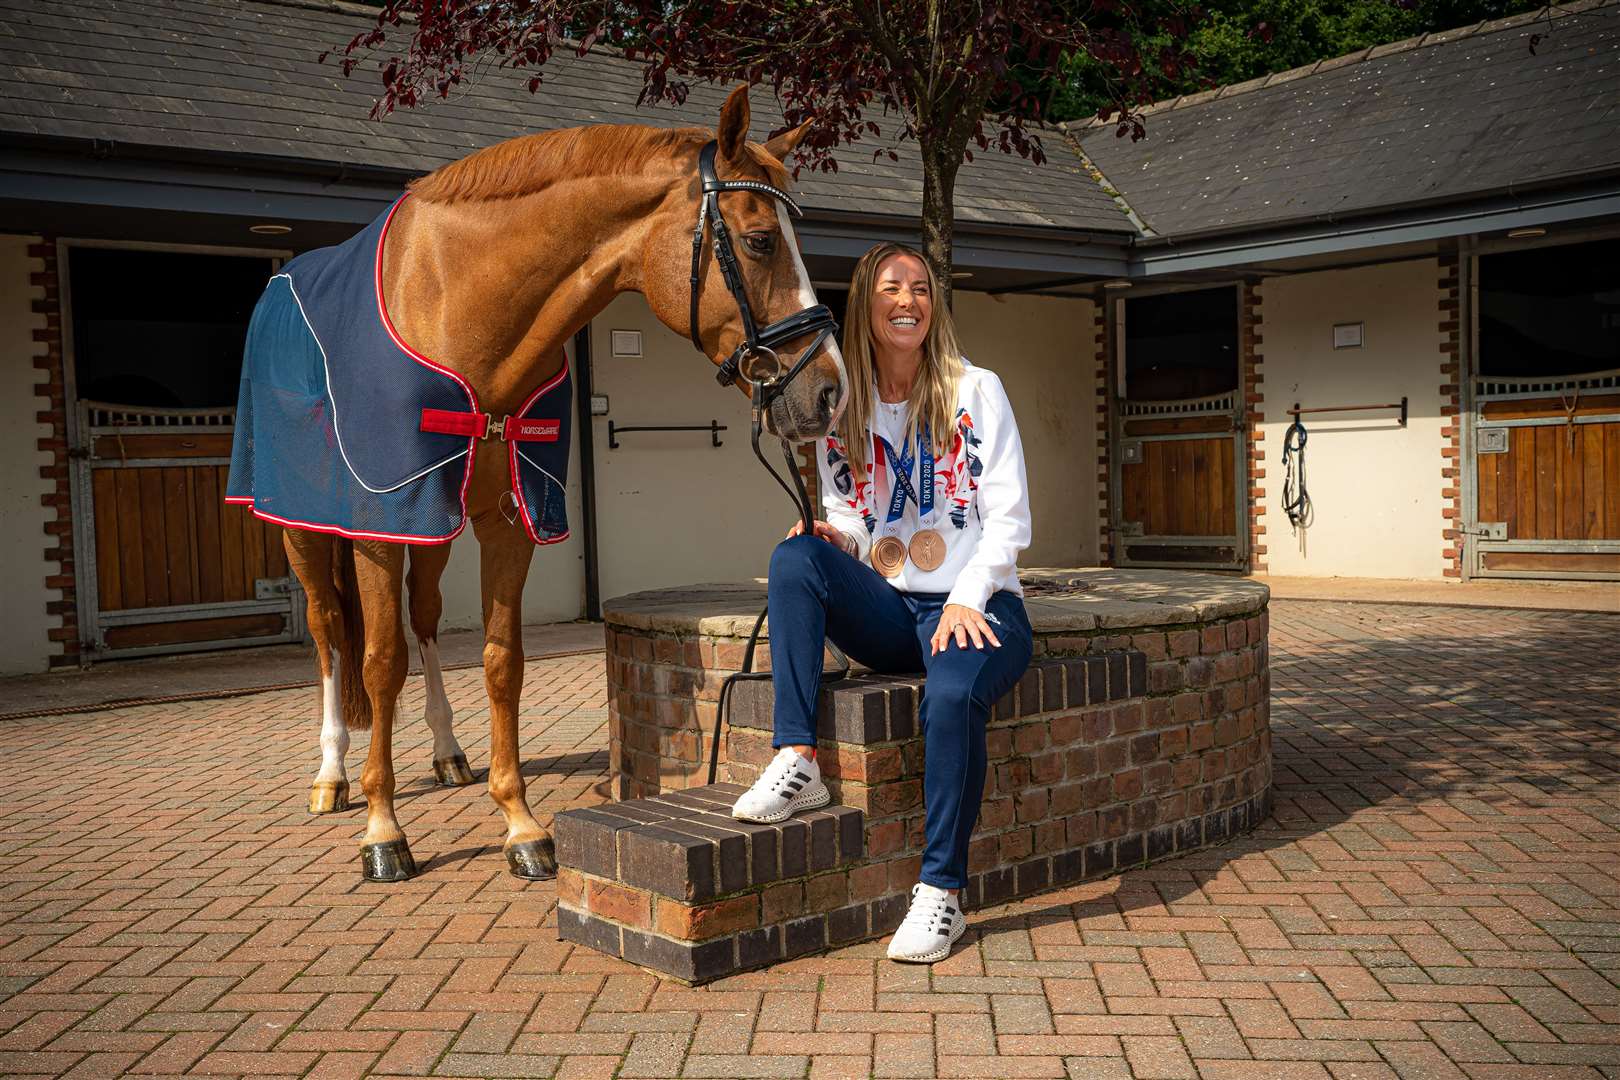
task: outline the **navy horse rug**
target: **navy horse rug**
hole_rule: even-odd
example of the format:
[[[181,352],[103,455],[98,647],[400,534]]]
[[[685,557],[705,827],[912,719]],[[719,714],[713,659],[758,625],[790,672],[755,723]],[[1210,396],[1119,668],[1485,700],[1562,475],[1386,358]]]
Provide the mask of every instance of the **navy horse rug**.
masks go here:
[[[516,415],[500,420],[482,412],[474,390],[461,376],[413,350],[395,331],[384,302],[380,271],[388,226],[402,199],[361,232],[341,245],[310,251],[292,260],[270,281],[251,318],[246,341],[226,502],[251,506],[254,515],[279,524],[367,539],[414,543],[448,543],[466,524],[466,494],[478,440],[499,437],[508,443],[512,494],[529,537],[539,545],[567,537],[565,485],[569,455],[572,387],[568,366],[530,395]]]

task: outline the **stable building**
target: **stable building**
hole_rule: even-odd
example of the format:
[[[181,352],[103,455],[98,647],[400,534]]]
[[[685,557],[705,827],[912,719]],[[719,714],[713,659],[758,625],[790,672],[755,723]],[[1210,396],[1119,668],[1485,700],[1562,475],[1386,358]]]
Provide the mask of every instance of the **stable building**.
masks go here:
[[[1135,144],[1095,125],[1071,131],[1090,168],[1135,228],[1129,275],[1099,293],[1105,340],[1099,355],[1099,552],[1117,565],[1205,567],[1293,575],[1429,578],[1509,577],[1620,578],[1620,91],[1620,4],[1578,4],[1408,40],[1158,105],[1147,113],[1147,137]],[[1297,408],[1306,432],[1304,485],[1310,501],[1288,514],[1283,447]]]
[[[1047,164],[985,154],[963,168],[957,189],[956,312],[970,357],[1004,377],[1025,439],[1037,531],[1025,564],[1182,566],[1250,572],[1431,578],[1485,574],[1581,576],[1620,574],[1620,291],[1615,4],[1560,9],[1551,31],[1520,18],[1402,43],[1156,107],[1138,144],[1086,125],[1046,134]],[[369,121],[374,83],[316,62],[375,15],[340,3],[110,0],[91,11],[56,0],[0,3],[0,377],[8,423],[0,424],[0,569],[11,604],[1,670],[16,673],[107,658],[299,639],[303,609],[273,527],[221,502],[243,332],[263,283],[287,257],[356,233],[417,176],[500,138],[601,121],[713,126],[723,90],[696,86],[684,107],[635,109],[640,69],[608,55],[556,58],[538,94],[495,68],[451,100]],[[794,513],[748,449],[746,402],[635,296],[619,297],[576,338],[573,359],[579,407],[569,485],[570,538],[537,552],[524,607],[531,622],[594,616],[601,598],[656,586],[757,576]],[[842,154],[838,174],[802,176],[800,239],[821,299],[841,310],[850,266],[872,242],[914,238],[922,183],[915,159],[873,160],[859,145]],[[1295,529],[1283,509],[1282,445],[1298,407],[1391,406],[1348,413],[1304,413],[1309,510]],[[478,625],[477,553],[471,538],[457,543],[444,583],[446,626]],[[756,138],[773,123],[767,94],[755,98]]]

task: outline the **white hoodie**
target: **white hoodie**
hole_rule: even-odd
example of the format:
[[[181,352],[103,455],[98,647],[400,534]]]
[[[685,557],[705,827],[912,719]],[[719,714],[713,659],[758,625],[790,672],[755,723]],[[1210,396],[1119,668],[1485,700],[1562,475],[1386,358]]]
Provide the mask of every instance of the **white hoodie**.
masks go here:
[[[868,447],[868,471],[874,482],[854,483],[843,446],[836,435],[817,440],[820,486],[827,521],[852,538],[859,559],[869,561],[874,539],[891,533],[906,543],[919,528],[932,527],[947,541],[944,563],[927,573],[908,560],[891,584],[904,592],[949,593],[947,602],[983,611],[988,598],[999,589],[1021,594],[1016,571],[1016,558],[1032,538],[1025,467],[1019,434],[1009,401],[997,375],[964,362],[957,392],[956,433],[950,454],[935,463],[933,514],[921,523],[917,503],[907,498],[901,519],[887,523],[893,480],[892,464]],[[874,396],[876,413],[870,427],[900,454],[909,405],[883,403]],[[914,441],[910,477],[915,488],[919,470]]]

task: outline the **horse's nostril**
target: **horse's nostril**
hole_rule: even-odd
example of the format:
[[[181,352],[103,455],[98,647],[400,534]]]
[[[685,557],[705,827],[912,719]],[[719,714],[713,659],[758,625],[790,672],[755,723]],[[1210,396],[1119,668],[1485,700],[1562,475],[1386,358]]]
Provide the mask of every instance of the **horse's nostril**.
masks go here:
[[[828,386],[821,391],[819,402],[823,416],[831,416],[837,407],[839,399],[839,390],[837,386]]]

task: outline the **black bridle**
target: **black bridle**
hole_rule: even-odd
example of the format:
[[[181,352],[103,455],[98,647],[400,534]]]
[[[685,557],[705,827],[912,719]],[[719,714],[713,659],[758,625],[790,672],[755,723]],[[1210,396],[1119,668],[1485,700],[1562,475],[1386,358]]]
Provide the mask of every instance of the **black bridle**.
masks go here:
[[[752,445],[757,458],[798,505],[807,533],[812,531],[813,513],[789,443],[782,438],[783,453],[795,486],[791,489],[760,452],[759,443],[764,415],[839,327],[831,309],[819,303],[762,327],[757,326],[745,290],[741,271],[717,197],[727,191],[751,191],[768,195],[782,203],[793,216],[803,217],[801,209],[787,193],[767,183],[750,180],[720,180],[714,167],[719,144],[710,140],[698,155],[701,190],[698,219],[693,233],[690,281],[690,337],[696,347],[703,352],[699,331],[700,273],[705,227],[709,227],[716,264],[739,312],[745,339],[720,366],[716,379],[723,386],[731,386],[741,375],[752,387]],[[815,335],[796,361],[784,372],[776,350],[784,344],[807,334]]]
[[[706,223],[712,233],[714,256],[726,286],[738,308],[745,339],[720,366],[716,381],[730,387],[741,375],[752,387],[751,444],[757,459],[798,505],[806,535],[814,535],[814,514],[789,441],[780,439],[792,489],[761,452],[759,443],[765,411],[779,398],[839,326],[829,307],[817,304],[761,328],[756,325],[718,197],[721,192],[746,190],[769,195],[785,205],[793,216],[804,216],[789,194],[771,185],[753,180],[719,180],[715,170],[717,143],[710,140],[699,153],[699,172],[702,184],[698,219],[693,233],[690,284],[690,337],[700,352],[704,351],[699,334],[700,268]],[[761,610],[748,640],[741,671],[727,676],[721,687],[710,750],[708,782],[715,783],[721,735],[734,682],[771,679],[770,673],[753,673],[753,657],[768,611]],[[783,372],[776,348],[805,334],[816,335],[790,368]],[[840,660],[839,668],[822,680],[830,682],[848,675],[849,662],[833,647]]]

